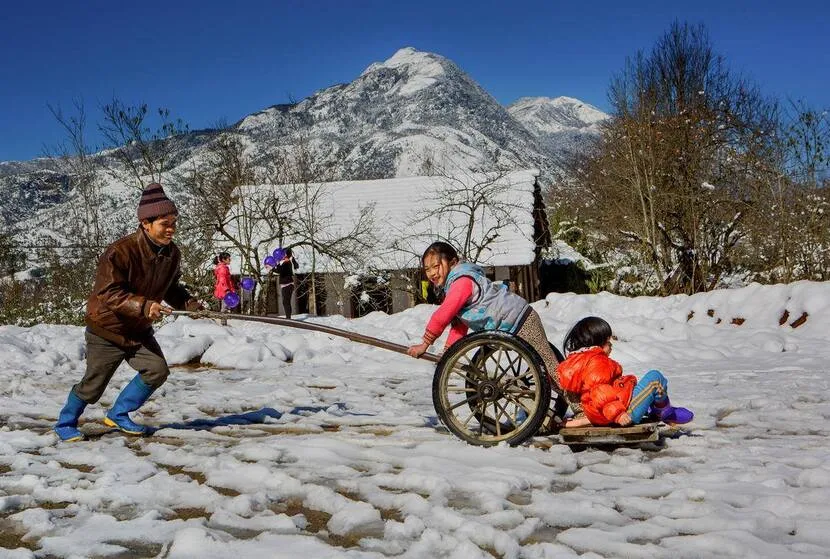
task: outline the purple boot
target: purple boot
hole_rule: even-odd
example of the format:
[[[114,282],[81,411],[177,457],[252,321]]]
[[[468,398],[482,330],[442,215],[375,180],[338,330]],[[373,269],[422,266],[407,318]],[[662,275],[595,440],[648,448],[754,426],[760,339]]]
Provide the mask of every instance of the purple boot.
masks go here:
[[[665,423],[670,424],[685,424],[691,422],[694,417],[694,413],[689,409],[681,407],[673,407],[667,399],[666,402],[661,406],[655,405],[654,410],[657,414],[658,418]]]

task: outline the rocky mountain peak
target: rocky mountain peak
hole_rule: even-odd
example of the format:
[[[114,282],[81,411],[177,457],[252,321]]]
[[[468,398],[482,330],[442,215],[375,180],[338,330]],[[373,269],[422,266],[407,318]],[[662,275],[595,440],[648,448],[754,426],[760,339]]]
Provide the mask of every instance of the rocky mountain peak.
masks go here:
[[[571,97],[561,96],[556,98],[545,97],[523,97],[508,106],[508,112],[534,132],[541,134],[547,134],[561,132],[574,129],[583,129],[592,127],[609,117],[607,114],[592,105]]]
[[[477,170],[492,163],[526,167],[547,167],[547,155],[536,149],[534,136],[485,90],[455,64],[442,56],[408,47],[399,50],[386,60],[369,65],[354,81],[321,90],[296,105],[274,107],[250,116],[239,123],[238,130],[255,138],[285,136],[291,122],[301,122],[305,133],[325,144],[327,152],[320,155],[341,169],[339,179],[369,179],[422,174],[425,154],[451,157],[453,167]]]
[[[553,98],[545,97],[522,97],[507,107],[509,114],[534,135],[540,149],[551,157],[554,162],[564,163],[570,154],[584,150],[587,144],[598,135],[600,123],[609,116],[591,105],[574,98],[562,96]]]
[[[439,80],[447,77],[446,67],[451,66],[453,70],[458,70],[454,63],[439,55],[420,51],[411,47],[406,47],[399,50],[391,57],[385,61],[373,63],[364,70],[360,77],[384,72],[384,70],[395,70],[406,74],[407,82],[412,82],[408,88],[403,88],[399,93],[403,95],[415,92],[419,89],[433,84]]]

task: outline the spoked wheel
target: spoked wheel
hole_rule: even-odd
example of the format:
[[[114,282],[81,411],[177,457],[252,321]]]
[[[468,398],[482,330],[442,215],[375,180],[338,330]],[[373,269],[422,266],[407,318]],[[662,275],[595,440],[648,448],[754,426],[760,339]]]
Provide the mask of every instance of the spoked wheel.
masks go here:
[[[552,391],[550,407],[536,435],[550,435],[555,433],[559,424],[566,414],[568,408],[568,404],[557,385],[551,378]],[[473,357],[473,366],[481,367],[485,360],[491,356],[495,350],[494,346],[484,345],[477,349]],[[482,422],[484,428],[491,434],[496,434],[496,427],[493,418],[477,414],[477,419]],[[564,357],[555,345],[548,343],[558,363],[564,362]],[[470,409],[476,412],[477,401],[470,401]],[[468,388],[474,388],[474,383],[468,380]],[[502,424],[502,429],[511,427]]]
[[[551,391],[550,380],[541,358],[527,342],[513,335],[502,332],[481,332],[464,337],[452,345],[438,363],[433,382],[433,402],[439,418],[450,431],[470,444],[489,445],[506,442],[512,445],[519,444],[535,434],[544,420],[550,403]]]
[[[559,426],[566,415],[569,405],[557,384],[551,378],[551,399],[550,406],[536,434],[542,436],[547,436],[557,433]],[[490,345],[485,345],[478,349],[473,358],[474,365],[478,366],[485,359],[493,353],[494,349]],[[480,419],[485,429],[492,434],[496,434],[494,419],[485,416]],[[558,363],[564,362],[564,357],[558,348],[549,342],[550,347],[553,352]],[[471,402],[470,407],[475,412],[475,402]],[[472,388],[472,383],[468,386]]]

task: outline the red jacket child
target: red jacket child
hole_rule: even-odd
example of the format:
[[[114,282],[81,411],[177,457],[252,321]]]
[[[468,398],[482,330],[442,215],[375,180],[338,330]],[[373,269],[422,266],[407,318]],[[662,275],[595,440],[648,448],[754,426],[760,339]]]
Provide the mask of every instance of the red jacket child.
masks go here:
[[[218,299],[223,299],[228,292],[235,292],[235,288],[231,279],[230,271],[227,262],[221,260],[215,265],[214,272],[216,280],[214,292],[214,296]]]
[[[618,422],[620,415],[627,412],[637,380],[634,375],[622,375],[622,366],[606,354],[602,347],[594,346],[571,352],[565,360],[558,365],[558,372],[562,389],[568,394],[569,399],[580,401],[585,415],[593,425],[606,425]]]

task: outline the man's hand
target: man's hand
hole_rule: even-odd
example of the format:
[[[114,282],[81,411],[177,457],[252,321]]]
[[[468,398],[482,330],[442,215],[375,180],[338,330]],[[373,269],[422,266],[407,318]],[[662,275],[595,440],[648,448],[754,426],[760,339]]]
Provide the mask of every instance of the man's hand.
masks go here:
[[[421,344],[410,346],[408,350],[407,349],[407,354],[412,357],[417,358],[424,354],[429,348],[429,344],[422,342]]]
[[[154,301],[149,304],[147,311],[147,317],[154,321],[161,319],[164,316],[171,314],[173,309],[167,305],[163,305]]]

